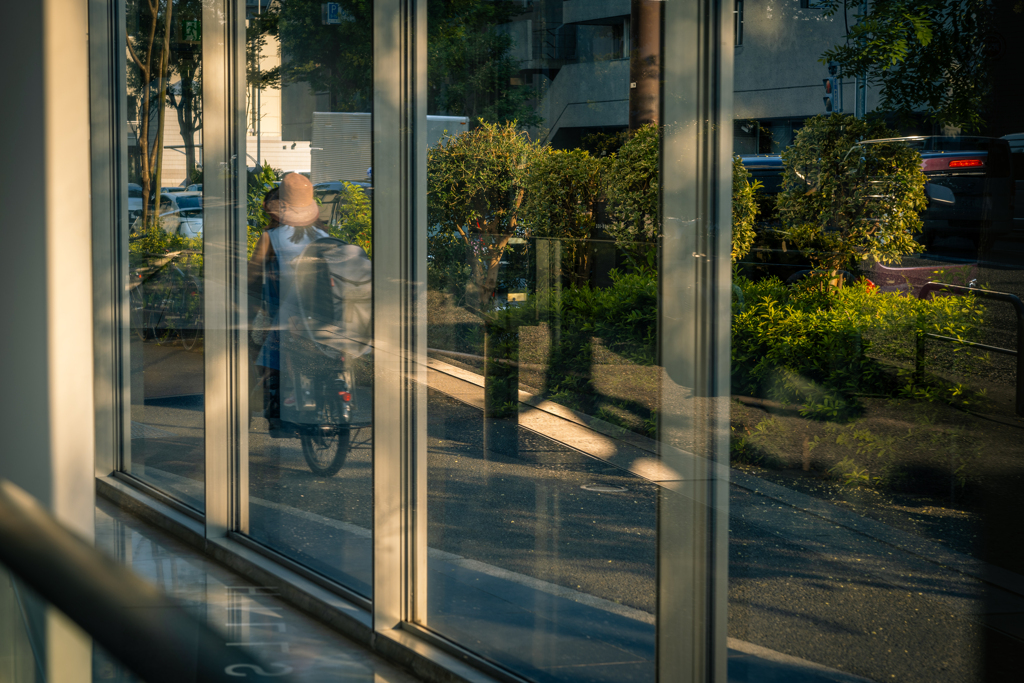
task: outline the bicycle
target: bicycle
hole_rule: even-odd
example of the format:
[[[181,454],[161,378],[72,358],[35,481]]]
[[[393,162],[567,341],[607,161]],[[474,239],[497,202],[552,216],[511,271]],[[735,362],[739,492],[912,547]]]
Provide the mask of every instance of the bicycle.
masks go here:
[[[189,273],[191,258],[199,252],[187,251],[178,251],[156,256],[156,262],[131,272],[128,289],[129,301],[129,325],[140,341],[155,340],[159,345],[174,336],[180,339],[184,348],[190,350],[195,347],[202,329],[202,296],[198,280]],[[185,270],[178,264],[183,261]]]

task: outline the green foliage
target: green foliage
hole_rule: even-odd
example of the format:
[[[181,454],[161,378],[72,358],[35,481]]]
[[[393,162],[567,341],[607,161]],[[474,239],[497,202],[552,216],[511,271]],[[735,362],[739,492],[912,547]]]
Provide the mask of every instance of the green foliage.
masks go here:
[[[515,47],[513,35],[500,28],[523,10],[521,4],[505,0],[482,2],[478,0],[448,0],[444,2],[429,2],[427,6],[428,16],[428,113],[467,116],[474,127],[479,120],[503,123],[517,121],[524,126],[538,126],[542,120],[530,103],[534,94],[533,87],[519,83],[521,67],[511,51]]]
[[[605,347],[639,366],[652,366],[656,363],[657,340],[657,303],[658,287],[656,275],[652,271],[625,273],[612,271],[613,285],[605,288],[594,288],[586,285],[564,290],[558,311],[550,311],[561,319],[561,331],[557,343],[551,350],[546,393],[551,400],[588,414],[594,415],[623,428],[654,436],[657,428],[657,415],[647,407],[626,401],[616,401],[600,394],[591,383],[594,344],[597,339]]]
[[[260,236],[270,222],[270,217],[263,208],[263,200],[266,193],[275,187],[274,183],[277,179],[277,174],[267,163],[254,172],[249,174],[247,182],[247,259],[251,258]]]
[[[135,271],[143,275],[145,280],[150,281],[168,262],[166,255],[194,277],[201,282],[204,262],[203,255],[204,246],[202,237],[186,237],[176,233],[172,234],[165,231],[159,222],[135,234],[129,242],[129,265]]]
[[[428,114],[466,115],[474,124],[478,118],[496,122],[519,121],[524,125],[535,125],[541,121],[529,104],[533,88],[513,83],[519,76],[519,65],[512,55],[513,37],[499,28],[523,9],[512,1],[451,0],[427,3],[427,76]],[[304,81],[315,91],[329,93],[329,111],[369,111],[372,100],[372,23],[373,4],[365,0],[341,0],[342,15],[350,19],[334,25],[322,25],[320,0],[289,0],[281,4],[279,31],[283,54],[288,55],[281,68],[282,82]]]
[[[991,4],[988,0],[875,0],[871,3],[868,17],[861,17],[861,0],[821,0],[827,17],[846,10],[857,19],[844,42],[833,47],[822,55],[820,62],[837,61],[841,66],[841,75],[847,77],[866,76],[870,84],[879,89],[879,111],[899,113],[905,118],[924,109],[937,124],[960,127],[969,132],[982,130],[987,97],[989,93],[991,52],[986,45],[992,31]]]
[[[918,152],[899,142],[877,142],[859,145],[862,141],[894,137],[897,133],[878,122],[859,120],[849,115],[832,114],[808,119],[797,135],[794,144],[783,152],[783,181],[776,205],[788,238],[800,248],[823,274],[830,275],[841,269],[856,270],[860,263],[869,259],[886,263],[899,263],[903,255],[921,251],[923,247],[913,239],[913,233],[920,231],[922,223],[918,213],[928,206],[923,187],[926,182]]]
[[[464,305],[467,286],[472,275],[472,269],[467,258],[468,248],[466,244],[458,234],[441,230],[432,230],[427,234],[427,249],[429,256],[427,267],[428,289],[432,291],[444,291],[454,295],[459,305]]]
[[[926,301],[891,293],[879,293],[863,283],[828,291],[812,288],[787,287],[773,277],[755,283],[738,276],[735,281],[742,293],[744,306],[734,303],[732,334],[733,385],[736,392],[802,404],[803,416],[833,421],[845,419],[857,413],[856,395],[868,393],[898,395],[916,391],[916,397],[962,404],[967,396],[962,385],[947,383],[928,375],[916,377],[910,370],[895,371],[913,360],[917,336],[928,332],[970,341],[975,338],[982,323],[983,309],[973,297],[937,297]],[[969,347],[963,344],[952,347],[968,361]]]
[[[613,270],[610,275],[613,283],[610,287],[596,288],[585,285],[563,291],[561,308],[563,339],[568,341],[564,361],[571,364],[573,356],[578,357],[571,340],[576,336],[600,338],[608,348],[640,365],[651,365],[655,364],[657,341],[657,305],[658,287],[656,275],[652,272],[623,273]]]
[[[287,55],[287,60],[282,60],[281,75],[283,83],[298,81],[308,83],[314,92],[328,92],[330,111],[342,111],[353,112],[368,111],[372,100],[372,36],[367,27],[372,26],[372,3],[365,0],[341,0],[341,8],[345,16],[352,18],[338,24],[324,25],[321,20],[321,0],[288,0],[281,4],[278,27],[282,53]]]
[[[520,223],[520,215],[525,199],[525,187],[529,170],[539,151],[538,147],[514,122],[501,124],[480,121],[479,127],[460,135],[447,137],[428,151],[427,169],[429,190],[427,200],[428,219],[431,230],[457,234],[468,247],[468,260],[472,273],[466,305],[481,311],[489,310],[492,295],[496,288],[501,258],[512,236],[525,234]]]
[[[734,263],[743,258],[749,251],[753,243],[755,235],[754,226],[759,210],[757,199],[758,190],[763,186],[760,180],[750,182],[751,175],[743,165],[740,157],[736,156],[733,160],[732,203],[732,243],[731,256]]]
[[[660,138],[658,126],[647,124],[637,130],[619,149],[612,160],[608,173],[607,189],[608,211],[612,223],[604,228],[622,245],[637,242],[655,242],[661,231],[659,212],[659,160]]]
[[[528,227],[533,236],[561,239],[566,269],[576,283],[587,282],[590,268],[588,246],[583,240],[591,237],[596,224],[596,206],[601,201],[608,160],[594,157],[584,150],[556,150],[546,146],[537,154],[527,173],[525,187],[528,200],[521,211],[523,225]]]
[[[867,486],[871,484],[872,479],[867,468],[862,467],[849,456],[845,457],[828,470],[831,475],[839,480],[843,487],[848,487]]]
[[[335,223],[331,225],[329,231],[332,236],[362,248],[372,260],[372,204],[370,199],[362,188],[348,182],[343,182],[343,187],[337,198],[338,204]]]

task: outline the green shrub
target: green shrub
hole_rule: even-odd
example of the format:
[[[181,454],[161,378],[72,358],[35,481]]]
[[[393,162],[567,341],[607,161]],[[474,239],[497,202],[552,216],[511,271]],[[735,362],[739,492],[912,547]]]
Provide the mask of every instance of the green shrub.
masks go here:
[[[904,367],[913,361],[918,335],[929,332],[967,341],[975,339],[984,311],[973,297],[936,297],[926,301],[893,293],[880,293],[863,282],[828,292],[811,287],[788,287],[775,277],[755,282],[739,277],[735,279],[744,303],[734,302],[732,337],[733,389],[737,392],[803,404],[802,414],[810,418],[835,420],[847,417],[857,409],[855,395],[868,393],[899,394],[917,390],[921,398],[961,400],[962,386],[942,382],[929,375],[918,376]],[[954,353],[966,354],[967,345],[958,345]]]
[[[546,146],[534,159],[528,172],[525,187],[528,200],[522,209],[522,220],[533,236],[562,239],[563,270],[574,283],[588,282],[591,265],[589,244],[583,240],[592,237],[596,227],[597,207],[603,196],[605,178],[609,164],[607,159],[594,157],[584,150],[556,150]]]
[[[563,291],[561,309],[563,333],[564,361],[571,363],[573,357],[578,357],[573,348],[573,339],[599,337],[608,348],[640,365],[654,365],[656,357],[657,337],[657,305],[658,287],[656,275],[651,271],[624,273],[613,270],[610,274],[613,285],[605,288],[594,288],[586,285]]]

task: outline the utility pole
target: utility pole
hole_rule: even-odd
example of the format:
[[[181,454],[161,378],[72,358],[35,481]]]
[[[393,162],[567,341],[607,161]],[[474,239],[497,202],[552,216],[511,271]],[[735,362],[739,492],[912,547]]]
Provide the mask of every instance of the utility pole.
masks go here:
[[[258,21],[261,15],[262,4],[263,0],[257,0],[257,46],[256,69],[256,99],[255,103],[256,113],[256,161],[257,173],[262,166],[261,155],[261,94],[262,88],[260,87],[261,53],[259,34],[262,28]]]
[[[657,0],[631,0],[630,29],[630,80],[629,103],[629,130],[635,130],[648,123],[658,123],[660,118],[660,77],[662,16],[664,3]]]
[[[855,108],[855,117],[862,120],[866,114],[866,75],[863,74],[856,77]],[[860,12],[858,16],[858,22],[867,20],[868,8],[867,0],[861,0],[860,5]],[[862,50],[864,43],[864,37],[860,39]]]

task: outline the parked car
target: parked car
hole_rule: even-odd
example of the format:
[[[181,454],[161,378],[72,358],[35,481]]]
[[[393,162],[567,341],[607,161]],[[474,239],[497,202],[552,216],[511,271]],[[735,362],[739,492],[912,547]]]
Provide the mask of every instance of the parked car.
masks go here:
[[[921,215],[923,222],[923,240],[929,248],[940,238],[961,238],[970,242],[975,249],[990,246],[996,240],[1008,234],[1013,228],[1015,193],[1009,144],[1006,140],[972,136],[916,136],[881,140],[864,141],[861,145],[900,142],[918,150],[922,157],[922,169],[928,179],[929,206]]]
[[[314,194],[320,201],[320,221],[326,225],[332,224],[336,216],[336,212],[340,207],[339,197],[343,187],[343,183],[337,180],[332,182],[322,182],[314,185]],[[372,199],[372,187],[369,183],[361,182],[351,182],[350,184],[360,187],[367,196]]]
[[[178,207],[180,219],[178,233],[188,237],[201,237],[203,233],[203,196],[201,191],[185,191],[172,196]]]
[[[181,192],[177,193],[161,193],[160,209],[158,215],[162,229],[169,234],[180,234],[187,237],[202,237],[203,227],[202,193],[194,192]],[[141,213],[132,224],[131,231],[135,232],[140,227]]]
[[[134,183],[128,183],[128,224],[132,225],[139,216],[141,216],[143,209],[143,191],[141,185]]]
[[[202,192],[203,186],[202,182],[197,184],[192,184],[187,186],[186,191],[191,192]]]

